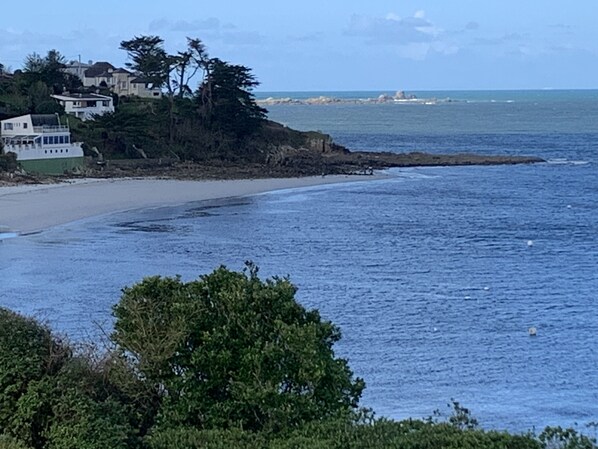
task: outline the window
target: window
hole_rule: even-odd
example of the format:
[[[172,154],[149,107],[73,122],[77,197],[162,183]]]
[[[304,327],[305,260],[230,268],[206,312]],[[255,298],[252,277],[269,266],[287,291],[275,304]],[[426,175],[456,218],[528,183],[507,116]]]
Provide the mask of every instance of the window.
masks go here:
[[[64,136],[59,136],[59,141],[58,143],[62,144],[66,143],[64,141]]]
[[[65,151],[67,154],[69,150],[67,149]]]
[[[65,143],[68,143],[66,144],[70,143],[70,136],[65,136]]]
[[[49,137],[45,136],[43,138],[43,144],[45,145],[49,144],[48,138]]]
[[[102,106],[104,107],[108,107],[109,105],[109,101],[102,101]]]
[[[4,123],[4,130],[13,130],[13,123]]]
[[[28,125],[25,121],[23,124],[23,128],[26,129],[28,128]]]

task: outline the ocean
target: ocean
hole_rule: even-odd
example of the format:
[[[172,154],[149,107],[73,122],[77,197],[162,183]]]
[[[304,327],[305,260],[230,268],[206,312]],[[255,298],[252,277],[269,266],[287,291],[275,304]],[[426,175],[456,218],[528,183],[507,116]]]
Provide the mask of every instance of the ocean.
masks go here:
[[[288,275],[299,288],[297,300],[340,326],[343,336],[335,349],[368,384],[361,403],[390,418],[428,417],[437,409],[446,414],[451,398],[468,407],[485,428],[524,431],[549,425],[583,425],[598,418],[598,91],[481,91],[475,92],[415,92],[418,97],[443,99],[435,104],[350,104],[269,106],[269,117],[297,129],[316,129],[331,134],[336,142],[356,150],[447,153],[464,152],[532,155],[544,158],[548,163],[512,166],[391,169],[383,180],[287,190],[254,196],[113,214],[72,223],[37,234],[3,241],[0,245],[0,305],[38,317],[74,340],[96,339],[111,326],[110,307],[119,300],[121,288],[150,275],[180,275],[188,281],[221,265],[240,270],[247,259],[259,264],[263,276]],[[259,96],[374,98],[382,92],[355,93],[263,93]],[[537,328],[537,337],[528,336],[529,327]]]

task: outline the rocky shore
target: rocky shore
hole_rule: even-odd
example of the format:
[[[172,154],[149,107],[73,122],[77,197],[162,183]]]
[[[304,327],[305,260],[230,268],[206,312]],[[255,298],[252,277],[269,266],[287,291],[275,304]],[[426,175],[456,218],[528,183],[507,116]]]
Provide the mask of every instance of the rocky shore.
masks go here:
[[[540,158],[535,157],[502,155],[498,156],[474,154],[431,154],[418,152],[402,153],[359,151],[351,151],[341,145],[335,144],[330,136],[319,132],[303,132],[294,130],[274,122],[267,122],[264,128],[264,139],[260,144],[261,149],[258,156],[248,159],[225,157],[192,162],[170,158],[148,159],[120,159],[106,160],[88,157],[86,168],[79,173],[60,176],[47,176],[27,174],[22,172],[0,172],[0,185],[37,184],[42,183],[47,184],[80,178],[112,178],[147,177],[186,180],[221,180],[279,178],[287,178],[329,175],[366,175],[382,169],[397,167],[474,165],[494,165],[523,164],[545,162]]]
[[[487,165],[504,165],[538,163],[545,161],[536,157],[514,156],[497,156],[468,154],[440,155],[414,152],[405,154],[400,154],[373,152],[347,152],[337,151],[318,153],[308,149],[298,149],[286,148],[279,151],[269,163],[237,163],[222,161],[205,163],[185,162],[164,159],[156,160],[151,159],[141,160],[109,161],[101,167],[91,161],[87,170],[83,173],[75,175],[53,176],[36,176],[18,173],[12,174],[0,173],[0,186],[27,184],[49,184],[77,178],[104,178],[147,177],[186,180],[211,180],[281,178],[344,174],[367,175],[377,170],[395,167]]]

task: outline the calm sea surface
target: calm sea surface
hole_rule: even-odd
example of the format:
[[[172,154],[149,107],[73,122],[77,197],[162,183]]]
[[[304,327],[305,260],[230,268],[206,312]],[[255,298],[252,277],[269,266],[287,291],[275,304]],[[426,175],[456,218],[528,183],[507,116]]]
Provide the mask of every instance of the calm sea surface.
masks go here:
[[[471,409],[485,427],[516,430],[598,421],[598,91],[524,91],[520,92],[450,92],[416,93],[421,97],[452,98],[436,105],[394,104],[374,105],[342,104],[322,106],[283,105],[270,107],[270,118],[299,129],[320,129],[351,149],[369,150],[525,154],[544,157],[549,163],[527,166],[397,169],[385,180],[278,192],[251,197],[116,214],[73,223],[38,234],[4,241],[0,246],[0,305],[48,320],[53,327],[77,339],[98,337],[98,324],[110,328],[110,307],[118,300],[121,288],[151,274],[180,275],[188,281],[222,264],[238,270],[248,258],[258,263],[264,276],[289,274],[299,288],[298,300],[341,326],[344,334],[336,353],[349,359],[354,372],[368,381],[362,404],[374,408],[378,414],[395,418],[428,416],[454,398]],[[377,93],[332,93],[345,98],[376,97]],[[537,338],[527,336],[530,326],[537,327]],[[285,94],[277,96],[316,96],[320,93]]]

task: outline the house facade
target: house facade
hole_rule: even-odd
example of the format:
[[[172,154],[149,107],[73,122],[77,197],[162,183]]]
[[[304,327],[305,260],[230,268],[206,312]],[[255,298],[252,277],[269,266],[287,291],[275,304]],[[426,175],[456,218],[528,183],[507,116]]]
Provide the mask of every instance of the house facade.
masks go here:
[[[30,114],[0,121],[0,138],[3,144],[2,152],[7,153],[11,152],[15,154],[19,164],[25,171],[46,174],[61,174],[82,168],[84,164],[84,154],[80,143],[72,142],[69,127],[61,124],[58,115],[43,115]]]
[[[84,75],[85,71],[91,67],[92,63],[84,63],[76,61],[71,61],[63,68],[64,72],[68,73],[77,77],[83,82]]]
[[[147,79],[140,77],[134,77],[129,83],[129,95],[136,96],[142,98],[159,98],[163,95],[159,88],[152,87],[152,85]]]
[[[60,95],[52,95],[64,108],[66,113],[75,116],[84,121],[92,119],[96,115],[102,115],[110,112],[114,112],[114,106],[112,97],[96,94],[64,94]]]
[[[117,68],[107,62],[96,62],[90,66],[84,71],[82,79],[83,85],[88,88],[99,87],[106,87],[119,96],[136,96],[142,98],[160,98],[162,93],[160,88],[155,87],[147,80],[123,68]]]

